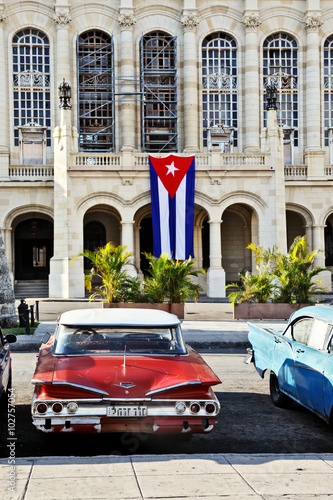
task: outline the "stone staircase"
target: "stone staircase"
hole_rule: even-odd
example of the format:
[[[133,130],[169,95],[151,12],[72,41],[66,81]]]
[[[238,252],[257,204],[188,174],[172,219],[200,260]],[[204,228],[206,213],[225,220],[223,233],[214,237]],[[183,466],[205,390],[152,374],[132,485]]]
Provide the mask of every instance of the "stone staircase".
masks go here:
[[[14,286],[15,299],[40,298],[49,298],[48,284],[48,280],[26,280],[24,281],[17,281]]]

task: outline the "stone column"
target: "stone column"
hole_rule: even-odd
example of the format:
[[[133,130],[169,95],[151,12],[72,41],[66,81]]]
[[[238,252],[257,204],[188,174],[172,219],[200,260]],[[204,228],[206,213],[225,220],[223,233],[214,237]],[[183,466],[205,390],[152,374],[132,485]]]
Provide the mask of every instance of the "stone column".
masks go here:
[[[324,176],[324,153],[321,142],[321,118],[320,114],[321,102],[320,67],[320,42],[318,32],[323,23],[321,20],[320,13],[311,11],[307,11],[305,21],[307,35],[306,42],[307,42],[305,62],[305,75],[306,79],[305,83],[306,95],[306,142],[305,159],[308,166],[308,178],[316,178]]]
[[[134,220],[131,221],[121,221],[121,225],[122,229],[121,237],[122,245],[126,247],[126,252],[132,252],[132,255],[129,260],[129,265],[125,267],[129,275],[134,276],[138,276],[134,264]]]
[[[243,22],[245,29],[245,53],[244,60],[245,64],[244,69],[245,106],[245,117],[246,129],[245,146],[244,150],[248,153],[258,152],[260,150],[259,143],[260,126],[259,113],[260,108],[259,99],[259,67],[258,48],[257,29],[261,22],[257,13],[244,11]]]
[[[8,127],[8,115],[7,117],[8,110],[7,105],[8,101],[7,96],[7,72],[3,70],[0,73],[0,181],[9,180],[9,158],[8,135],[9,128]],[[5,7],[4,2],[0,2],[0,48],[1,46],[0,55],[0,68],[5,68],[6,66],[5,56],[6,52],[6,47],[4,33],[4,25],[6,18],[4,10]],[[9,69],[10,73],[13,70]]]
[[[54,140],[54,254],[50,261],[49,290],[49,296],[55,298],[66,298],[85,297],[84,284],[83,258],[78,258],[72,263],[72,258],[82,250],[82,233],[77,231],[77,224],[83,224],[83,221],[73,220],[74,207],[71,205],[72,201],[71,192],[71,181],[67,171],[70,166],[71,157],[70,154],[78,140],[77,134],[71,126],[71,109],[62,107],[61,110],[61,120],[60,127],[56,127],[53,134]]]
[[[261,236],[259,244],[271,248],[274,244],[278,246],[281,252],[286,253],[287,249],[286,209],[284,170],[283,130],[277,124],[277,113],[276,109],[272,107],[267,110],[267,144],[270,155],[270,169],[274,172],[270,180],[270,187],[267,191],[267,199],[268,207],[265,214],[265,224],[260,227]]]
[[[72,18],[69,12],[69,7],[66,0],[57,1],[55,8],[55,14],[53,18],[56,27],[57,33],[56,56],[56,81],[57,87],[64,79],[68,82],[73,81],[71,70],[73,64],[72,57],[72,53],[73,49],[70,45],[69,40],[69,26]],[[58,122],[59,124],[60,113],[59,111],[58,118]]]
[[[324,233],[325,225],[313,225],[313,250],[321,250],[315,257],[313,267],[320,267],[325,268],[325,238]],[[314,279],[320,279],[322,285],[326,287],[330,292],[332,288],[331,279],[332,281],[332,275],[330,271],[323,271]]]
[[[7,328],[17,326],[17,320],[15,306],[15,298],[11,280],[7,263],[6,255],[3,241],[1,231],[0,229],[0,274],[1,278],[0,295],[0,326]]]
[[[222,256],[221,233],[221,220],[209,220],[210,229],[209,233],[210,243],[210,266],[207,272],[207,297],[226,297],[225,288],[225,272],[222,266]]]
[[[135,113],[137,98],[134,92],[136,92],[135,80],[134,59],[133,28],[136,21],[133,16],[133,9],[120,9],[120,15],[118,19],[121,31],[120,58],[120,68],[121,82],[119,87],[121,95],[119,96],[120,108],[121,145],[121,152],[129,152],[135,150]]]
[[[184,88],[183,92],[184,112],[184,152],[195,152],[199,150],[198,145],[198,79],[197,58],[196,27],[199,23],[196,16],[196,11],[183,10],[182,22],[184,31],[184,58],[183,62]]]

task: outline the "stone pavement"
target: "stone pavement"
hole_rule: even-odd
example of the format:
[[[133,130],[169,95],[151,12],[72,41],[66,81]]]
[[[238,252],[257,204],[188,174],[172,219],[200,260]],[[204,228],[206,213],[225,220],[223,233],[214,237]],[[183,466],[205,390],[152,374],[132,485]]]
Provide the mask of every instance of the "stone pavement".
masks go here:
[[[280,455],[201,454],[197,455],[154,455],[75,457],[49,457],[17,459],[15,465],[11,467],[5,459],[0,460],[1,500],[33,500],[37,499],[56,500],[110,499],[119,500],[195,499],[214,500],[222,499],[243,500],[314,499],[319,500],[332,499],[333,469],[333,454]]]

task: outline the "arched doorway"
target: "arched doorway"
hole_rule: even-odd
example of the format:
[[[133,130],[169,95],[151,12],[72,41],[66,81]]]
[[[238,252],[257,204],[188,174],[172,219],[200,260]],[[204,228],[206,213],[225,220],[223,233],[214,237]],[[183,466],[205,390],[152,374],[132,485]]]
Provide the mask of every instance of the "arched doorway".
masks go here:
[[[325,231],[325,266],[329,267],[333,267],[333,214],[332,214],[327,218],[326,222]]]
[[[49,264],[50,260],[53,255],[53,223],[47,220],[35,217],[21,221],[16,227],[14,232],[15,244],[15,280],[47,280],[50,268]]]
[[[252,256],[251,251],[246,247],[251,243],[257,244],[258,239],[257,230],[258,222],[256,213],[250,206],[241,203],[231,205],[223,212],[221,229],[222,247],[222,266],[226,274],[226,282],[239,282],[239,273],[243,274],[247,271],[252,271]]]
[[[148,253],[153,254],[153,242],[152,223],[152,219],[151,215],[147,215],[141,220],[140,227],[140,269],[145,276],[149,267],[148,259],[145,257],[144,253]]]
[[[305,221],[302,215],[294,211],[288,210],[286,211],[287,233],[287,249],[289,249],[293,242],[296,237],[299,236],[303,237],[305,234]],[[308,242],[309,245],[312,242]]]

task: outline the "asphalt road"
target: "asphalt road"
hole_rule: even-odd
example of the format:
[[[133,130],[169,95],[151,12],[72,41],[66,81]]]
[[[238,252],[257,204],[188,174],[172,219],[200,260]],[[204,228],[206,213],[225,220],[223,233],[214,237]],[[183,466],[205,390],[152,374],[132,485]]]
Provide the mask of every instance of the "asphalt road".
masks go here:
[[[15,409],[14,420],[17,440],[16,457],[41,456],[66,456],[70,455],[83,456],[106,455],[201,453],[330,453],[333,449],[333,430],[321,419],[293,402],[288,410],[274,407],[270,400],[268,378],[263,380],[259,376],[252,365],[244,365],[245,350],[225,350],[200,353],[224,383],[214,389],[221,403],[221,411],[217,425],[213,432],[207,435],[194,435],[190,441],[184,441],[179,438],[128,434],[90,435],[45,435],[37,432],[31,422],[30,407],[32,388],[30,382],[36,363],[36,353],[13,353],[13,381],[15,400]],[[2,413],[2,420],[0,457],[7,457],[6,441],[8,434],[8,421],[6,413]]]

